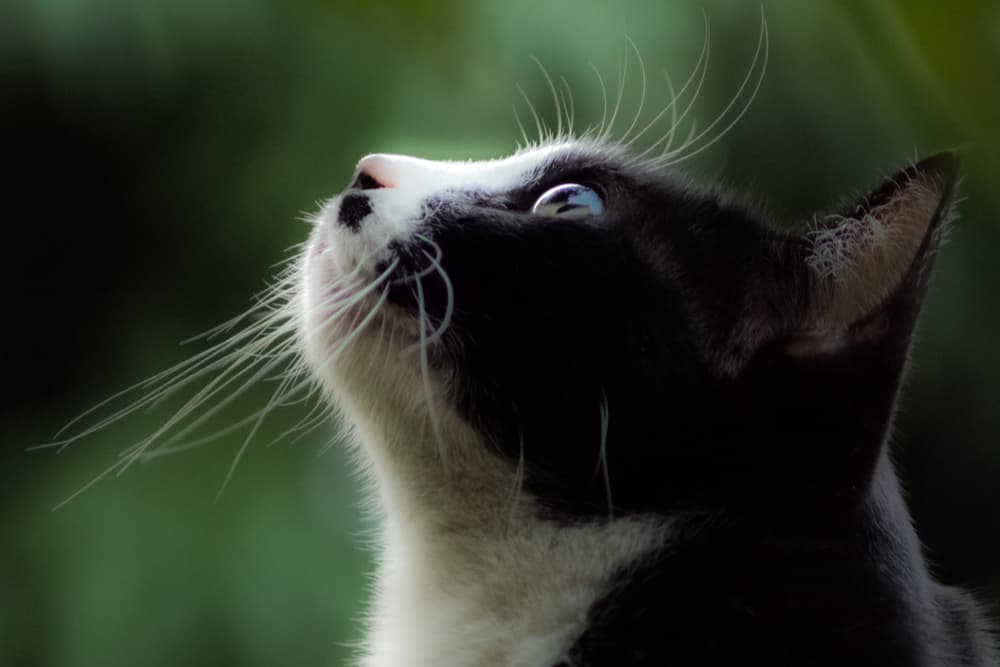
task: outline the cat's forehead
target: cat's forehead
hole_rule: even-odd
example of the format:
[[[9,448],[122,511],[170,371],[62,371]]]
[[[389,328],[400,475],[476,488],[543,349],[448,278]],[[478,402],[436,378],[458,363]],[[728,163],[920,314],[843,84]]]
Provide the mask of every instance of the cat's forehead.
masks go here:
[[[365,174],[375,180],[378,186],[416,193],[427,193],[445,191],[472,191],[495,194],[532,186],[553,174],[615,161],[616,156],[610,148],[594,143],[578,141],[567,141],[523,149],[508,157],[477,161],[438,161],[403,155],[377,153],[366,156],[357,165],[354,180]]]

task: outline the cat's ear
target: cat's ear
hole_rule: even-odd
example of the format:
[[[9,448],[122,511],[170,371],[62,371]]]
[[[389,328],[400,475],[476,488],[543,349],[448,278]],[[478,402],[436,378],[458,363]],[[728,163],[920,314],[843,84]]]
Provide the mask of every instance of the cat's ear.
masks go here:
[[[891,335],[906,344],[919,310],[934,257],[947,221],[951,197],[958,170],[958,160],[954,153],[947,152],[932,156],[898,173],[855,204],[836,214],[819,216],[799,242],[805,277],[799,284],[807,286],[808,292],[788,350],[793,356],[809,356],[831,352],[853,343]]]

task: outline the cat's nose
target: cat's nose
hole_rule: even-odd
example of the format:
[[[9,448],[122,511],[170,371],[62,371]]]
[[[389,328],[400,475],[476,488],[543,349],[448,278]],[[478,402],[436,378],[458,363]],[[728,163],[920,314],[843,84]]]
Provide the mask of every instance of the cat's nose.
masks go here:
[[[357,165],[357,176],[351,188],[364,190],[395,187],[395,183],[393,163],[391,156],[380,154],[373,154],[362,158]]]
[[[358,162],[356,170],[357,175],[352,185],[353,189],[368,189],[391,188],[404,189],[424,188],[440,181],[435,177],[441,173],[442,163],[403,155],[385,154],[380,153],[367,155]]]
[[[367,195],[356,191],[373,190],[393,187],[393,182],[390,178],[390,166],[386,156],[380,155],[369,155],[361,160],[357,165],[356,176],[349,189],[342,199],[337,217],[341,225],[354,232],[360,231],[362,221],[372,212],[371,202]]]

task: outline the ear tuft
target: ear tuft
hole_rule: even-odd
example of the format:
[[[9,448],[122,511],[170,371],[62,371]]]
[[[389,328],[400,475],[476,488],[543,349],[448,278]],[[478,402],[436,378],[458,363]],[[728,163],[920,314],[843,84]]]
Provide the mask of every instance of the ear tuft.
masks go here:
[[[813,277],[807,328],[813,331],[841,331],[873,313],[902,290],[922,291],[944,223],[958,169],[958,159],[954,153],[947,152],[932,156],[900,172],[847,211],[820,217],[806,235],[810,250],[805,260]]]

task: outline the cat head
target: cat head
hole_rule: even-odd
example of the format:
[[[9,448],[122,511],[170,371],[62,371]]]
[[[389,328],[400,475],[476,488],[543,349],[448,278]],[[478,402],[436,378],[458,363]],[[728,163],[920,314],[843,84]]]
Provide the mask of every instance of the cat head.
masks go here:
[[[416,462],[440,485],[477,472],[487,458],[500,487],[514,481],[543,508],[577,517],[722,505],[786,507],[791,496],[798,506],[843,508],[864,499],[887,433],[913,330],[947,214],[956,168],[955,156],[942,153],[906,168],[857,201],[813,218],[797,233],[781,232],[764,215],[727,196],[690,186],[671,173],[611,145],[575,140],[526,150],[506,159],[483,162],[435,162],[400,156],[372,155],[362,159],[349,188],[329,201],[316,217],[302,275],[300,336],[310,364],[355,426],[368,454],[385,475],[404,461]],[[451,466],[443,478],[425,470]]]

